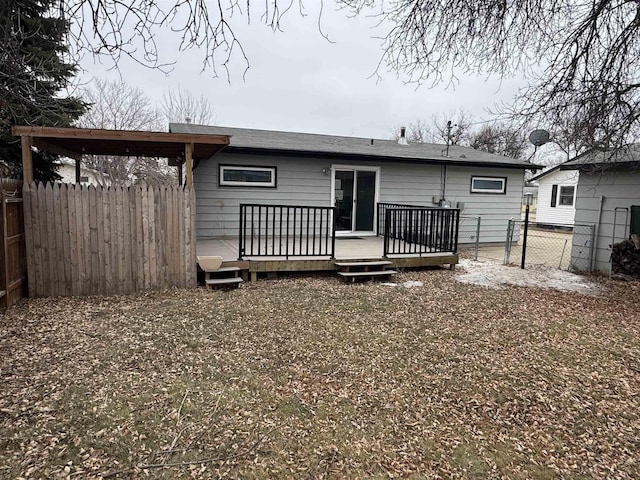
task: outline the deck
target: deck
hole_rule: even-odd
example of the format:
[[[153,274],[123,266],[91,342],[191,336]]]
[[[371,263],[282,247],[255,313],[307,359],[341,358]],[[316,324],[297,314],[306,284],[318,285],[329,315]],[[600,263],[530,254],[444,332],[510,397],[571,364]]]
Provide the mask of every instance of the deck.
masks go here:
[[[237,266],[250,273],[250,280],[256,280],[259,273],[278,272],[327,271],[338,271],[335,261],[354,260],[380,260],[383,255],[383,237],[370,236],[372,237],[342,238],[336,237],[335,250],[335,258],[311,256],[295,256],[247,257],[242,260],[238,260],[238,238],[214,239],[198,239],[197,244],[197,255],[215,255],[223,257],[223,266]],[[451,267],[458,263],[458,253],[429,253],[420,255],[413,254],[389,256],[388,260],[392,261],[395,268],[411,268],[447,265]]]

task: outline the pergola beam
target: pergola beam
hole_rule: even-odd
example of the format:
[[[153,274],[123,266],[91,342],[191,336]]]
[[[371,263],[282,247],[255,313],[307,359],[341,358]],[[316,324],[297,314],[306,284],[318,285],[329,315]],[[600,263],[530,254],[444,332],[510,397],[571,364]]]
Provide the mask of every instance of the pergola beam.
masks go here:
[[[11,133],[15,136],[22,136],[26,135],[43,138],[61,138],[76,139],[99,140],[113,140],[146,142],[193,143],[223,145],[229,145],[229,136],[223,135],[195,134],[189,134],[166,132],[94,129],[50,127],[30,126],[14,126]]]
[[[15,136],[20,136],[22,141],[24,179],[28,182],[33,182],[33,168],[30,148],[35,145],[37,148],[76,159],[76,180],[79,181],[79,161],[83,155],[101,155],[166,158],[171,159],[184,157],[186,187],[191,188],[193,181],[193,159],[209,159],[229,144],[230,136],[220,135],[162,132],[150,132],[136,131],[26,126],[14,126],[11,133]]]
[[[42,138],[33,138],[32,144],[38,149],[48,151],[48,152],[68,157],[73,159],[77,161],[82,158],[82,153],[70,150],[51,143],[51,142]]]

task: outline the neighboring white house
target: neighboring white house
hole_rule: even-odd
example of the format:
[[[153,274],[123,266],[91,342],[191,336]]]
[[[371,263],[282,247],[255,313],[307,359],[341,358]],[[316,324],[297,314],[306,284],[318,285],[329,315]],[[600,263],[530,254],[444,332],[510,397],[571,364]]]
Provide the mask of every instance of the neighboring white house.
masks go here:
[[[60,162],[62,163],[57,167],[57,172],[61,177],[60,183],[76,184],[76,172],[75,161],[67,158],[61,158]],[[80,184],[85,185],[93,185],[95,186],[108,184],[108,181],[96,171],[81,164],[80,169]]]
[[[590,268],[580,268],[584,270],[595,270],[608,273],[610,266],[611,246],[628,238],[633,233],[640,234],[640,145],[635,145],[621,149],[614,153],[604,152],[582,155],[563,165],[562,168],[570,168],[580,172],[576,198],[576,209],[575,220],[576,224],[595,224],[593,244],[595,248],[593,252],[593,261]],[[574,242],[572,253],[572,263],[577,266],[581,263],[578,257],[583,256],[584,245]]]
[[[539,185],[536,212],[536,223],[539,225],[555,225],[574,226],[576,207],[576,192],[580,174],[578,170],[562,170],[564,164],[560,164],[544,171],[536,176],[532,177],[531,181],[537,181]]]

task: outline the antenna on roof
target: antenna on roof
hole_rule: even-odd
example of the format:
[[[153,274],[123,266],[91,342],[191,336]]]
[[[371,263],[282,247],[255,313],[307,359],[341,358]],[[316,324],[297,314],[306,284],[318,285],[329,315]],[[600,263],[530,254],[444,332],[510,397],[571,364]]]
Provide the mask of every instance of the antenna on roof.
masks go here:
[[[447,120],[447,132],[446,147],[445,156],[448,157],[449,155],[449,147],[451,142],[451,138],[452,122],[450,119],[448,122]]]

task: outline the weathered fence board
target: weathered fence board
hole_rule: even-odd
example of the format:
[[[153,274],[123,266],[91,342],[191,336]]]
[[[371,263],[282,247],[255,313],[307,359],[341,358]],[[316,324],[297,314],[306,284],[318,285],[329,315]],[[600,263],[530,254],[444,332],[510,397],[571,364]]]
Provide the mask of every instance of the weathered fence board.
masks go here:
[[[30,297],[129,293],[142,290],[194,286],[196,281],[195,235],[195,194],[180,187],[154,187],[108,188],[62,184],[32,184],[24,186],[25,223]]]
[[[20,181],[6,179],[0,179],[0,307],[7,307],[13,305],[26,294],[26,280],[27,262],[24,228],[24,203],[21,194],[22,186]]]

